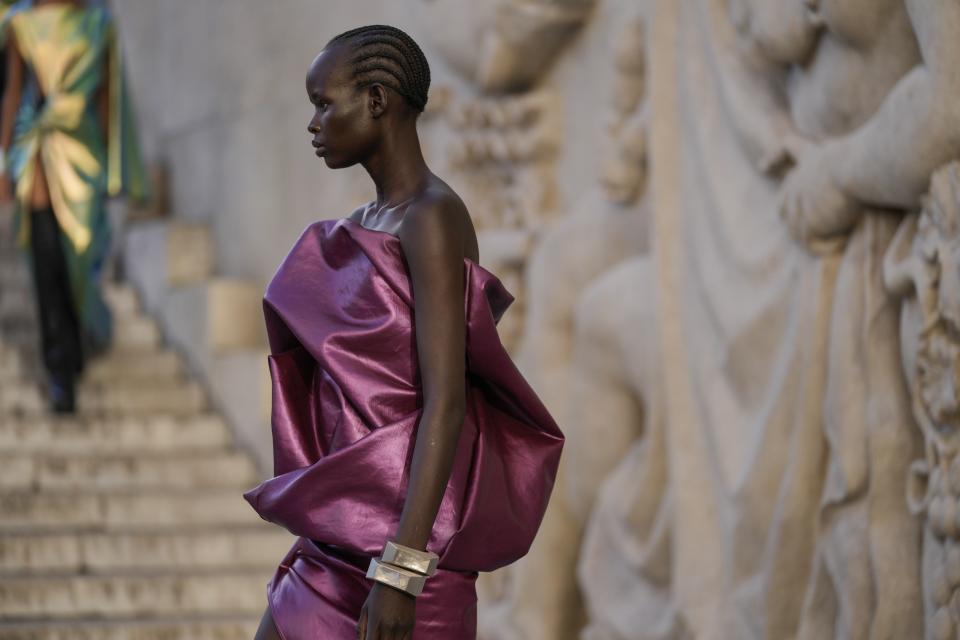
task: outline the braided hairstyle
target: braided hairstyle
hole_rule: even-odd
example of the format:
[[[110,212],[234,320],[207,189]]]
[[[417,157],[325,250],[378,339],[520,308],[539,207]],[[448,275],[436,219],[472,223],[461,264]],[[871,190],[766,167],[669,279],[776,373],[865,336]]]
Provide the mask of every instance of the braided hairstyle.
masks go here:
[[[327,48],[337,44],[344,44],[350,47],[349,69],[358,89],[377,83],[396,91],[418,112],[422,112],[426,104],[430,82],[430,70],[427,60],[420,48],[412,38],[400,29],[383,25],[371,25],[350,30],[335,37],[327,44]]]

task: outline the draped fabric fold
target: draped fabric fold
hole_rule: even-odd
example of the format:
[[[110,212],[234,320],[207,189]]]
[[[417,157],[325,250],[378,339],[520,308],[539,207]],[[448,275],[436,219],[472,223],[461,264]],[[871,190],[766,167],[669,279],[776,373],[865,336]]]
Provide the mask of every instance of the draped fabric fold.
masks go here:
[[[370,585],[362,581],[363,561],[378,553],[396,530],[405,497],[417,425],[423,406],[416,349],[411,283],[398,237],[344,219],[319,222],[307,228],[267,287],[264,304],[271,354],[275,477],[244,495],[260,516],[301,536],[269,585],[275,621],[287,639],[311,637],[336,617],[350,634]],[[475,631],[475,573],[501,567],[526,554],[539,525],[553,485],[563,440],[557,425],[511,361],[499,339],[495,324],[514,299],[495,276],[467,258],[464,262],[466,327],[467,411],[452,473],[427,547],[441,556],[441,571],[418,602],[426,609],[436,606],[436,616],[418,615],[417,638],[469,638]],[[328,579],[333,565],[362,572],[346,618],[342,607],[325,606],[338,595]],[[353,557],[353,565],[331,557],[331,553]]]

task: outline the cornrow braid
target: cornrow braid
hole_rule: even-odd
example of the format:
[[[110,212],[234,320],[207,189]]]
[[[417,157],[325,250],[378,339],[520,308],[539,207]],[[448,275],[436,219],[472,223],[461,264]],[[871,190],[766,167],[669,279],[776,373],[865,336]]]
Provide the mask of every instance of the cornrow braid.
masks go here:
[[[384,25],[371,25],[350,30],[335,37],[328,43],[327,48],[336,43],[351,46],[350,71],[359,88],[379,83],[397,92],[417,111],[422,112],[427,102],[430,79],[429,65],[421,49],[411,37],[400,29]]]

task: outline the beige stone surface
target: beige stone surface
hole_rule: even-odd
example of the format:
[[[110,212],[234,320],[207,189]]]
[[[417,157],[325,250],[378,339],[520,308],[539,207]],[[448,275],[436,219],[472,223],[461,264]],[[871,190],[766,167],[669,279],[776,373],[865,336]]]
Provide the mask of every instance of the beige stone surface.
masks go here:
[[[169,350],[151,354],[148,359],[137,353],[125,353],[115,351],[107,356],[91,363],[84,376],[84,384],[91,385],[110,385],[122,380],[150,380],[179,379],[182,373],[182,364],[176,353]]]
[[[261,348],[266,342],[265,330],[262,319],[262,305],[263,289],[255,282],[219,278],[211,281],[208,286],[208,333],[211,350],[215,353],[224,353],[232,350]]]
[[[220,417],[208,413],[183,417],[168,415],[124,416],[84,416],[71,420],[47,416],[9,416],[0,421],[0,451],[5,455],[26,454],[60,455],[71,453],[86,455],[108,455],[112,453],[135,453],[144,449],[153,452],[183,453],[196,449],[224,447],[230,443],[230,433]]]
[[[208,225],[202,224],[179,223],[170,225],[167,229],[166,245],[167,249],[167,278],[170,286],[182,286],[205,281],[212,275],[214,267],[214,259],[213,240]]]
[[[252,615],[264,609],[264,588],[256,581],[263,576],[261,569],[251,571],[233,571],[219,575],[197,574],[99,577],[94,576],[9,578],[0,583],[0,607],[8,617],[53,619],[119,616],[162,616],[208,614],[218,612]]]
[[[259,621],[259,616],[245,616],[235,615],[223,620],[163,622],[152,621],[100,622],[87,622],[47,623],[24,625],[0,624],[0,637],[4,640],[229,640],[254,637]]]
[[[108,489],[155,488],[183,489],[199,486],[239,486],[256,483],[258,475],[248,456],[233,452],[199,450],[192,453],[182,453],[176,457],[158,457],[140,452],[108,456],[101,455],[79,456],[74,454],[54,456],[38,453],[28,458],[20,454],[0,455],[0,483],[9,488],[13,487],[68,490]]]
[[[160,571],[231,570],[269,567],[285,554],[291,543],[289,535],[282,531],[268,531],[259,526],[195,532],[162,532],[150,531],[119,533],[90,532],[65,534],[60,532],[41,534],[36,532],[6,536],[0,539],[0,572],[15,574],[57,575],[68,571],[104,575],[120,571]]]

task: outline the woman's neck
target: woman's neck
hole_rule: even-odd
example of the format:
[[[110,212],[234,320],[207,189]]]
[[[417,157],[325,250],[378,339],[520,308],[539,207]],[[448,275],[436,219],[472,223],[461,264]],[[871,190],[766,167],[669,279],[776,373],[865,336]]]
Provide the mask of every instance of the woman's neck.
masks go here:
[[[376,189],[378,206],[389,206],[408,200],[421,191],[427,183],[431,174],[424,159],[415,127],[410,128],[384,140],[377,152],[364,165],[374,182]]]

